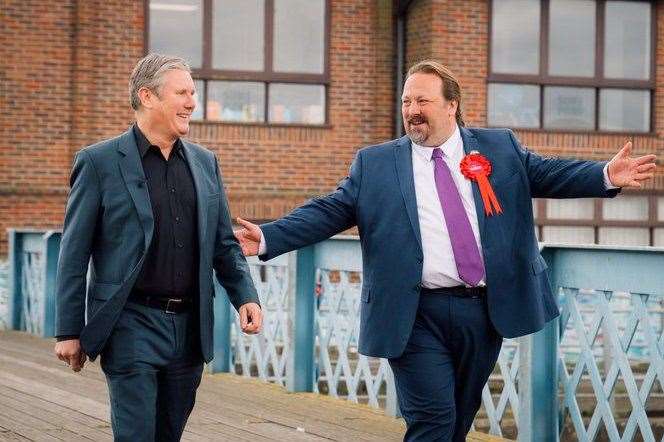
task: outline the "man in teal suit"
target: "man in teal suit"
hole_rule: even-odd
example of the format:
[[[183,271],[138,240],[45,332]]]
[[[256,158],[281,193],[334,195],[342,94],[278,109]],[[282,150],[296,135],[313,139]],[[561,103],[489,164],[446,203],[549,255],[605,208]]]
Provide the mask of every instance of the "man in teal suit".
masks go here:
[[[242,330],[247,333],[257,333],[261,330],[262,312],[246,261],[232,231],[227,201],[215,155],[206,149],[181,138],[188,133],[190,119],[195,106],[195,89],[188,65],[180,58],[151,54],[138,62],[130,78],[130,100],[137,122],[122,135],[82,149],[75,157],[60,249],[56,294],[56,355],[78,372],[89,357],[92,361],[99,355],[109,388],[113,432],[116,441],[179,441],[193,406],[204,363],[213,358],[213,271],[240,315]]]
[[[364,355],[388,358],[395,377],[400,409],[408,425],[405,441],[464,441],[481,401],[481,391],[495,365],[503,338],[534,333],[559,314],[533,229],[532,198],[612,197],[623,186],[636,186],[653,176],[654,156],[630,158],[630,142],[608,163],[545,158],[524,149],[511,131],[503,129],[466,129],[462,119],[460,86],[450,71],[436,61],[424,61],[410,68],[402,97],[402,113],[407,136],[359,150],[347,177],[332,194],[311,201],[281,219],[259,226],[240,220],[244,227],[236,233],[246,254],[266,259],[322,240],[356,225],[359,231],[363,262],[359,351]]]

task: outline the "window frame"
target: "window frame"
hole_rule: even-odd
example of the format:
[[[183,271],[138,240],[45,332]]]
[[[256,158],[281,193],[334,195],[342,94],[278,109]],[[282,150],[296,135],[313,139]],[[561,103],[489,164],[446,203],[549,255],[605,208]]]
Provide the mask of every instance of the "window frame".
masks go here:
[[[201,0],[203,21],[202,64],[201,68],[192,68],[192,79],[204,81],[201,105],[203,109],[203,118],[195,122],[258,126],[319,127],[329,127],[330,48],[331,14],[330,0],[324,0],[323,74],[284,72],[280,73],[273,70],[274,18],[274,0],[265,0],[264,35],[263,43],[264,65],[262,71],[216,69],[212,67],[213,21],[213,0]],[[237,121],[207,120],[208,81],[225,81],[258,82],[265,84],[264,120],[248,122]],[[323,86],[325,90],[324,120],[321,124],[269,122],[269,88],[271,83]],[[146,56],[149,51],[150,4],[151,0],[145,0],[144,5],[144,28],[143,52]]]
[[[604,78],[604,39],[606,3],[612,0],[596,0],[595,67],[595,77],[558,76],[548,75],[549,50],[549,28],[550,0],[540,0],[541,9],[540,16],[539,69],[539,74],[505,74],[492,72],[492,49],[493,7],[495,0],[490,0],[489,7],[488,40],[486,94],[487,127],[493,127],[488,120],[488,92],[489,84],[496,83],[523,85],[534,85],[540,87],[540,104],[539,127],[513,127],[520,130],[541,132],[628,135],[636,134],[641,135],[655,135],[656,112],[655,105],[656,79],[657,29],[657,2],[649,1],[650,7],[650,31],[651,35],[650,62],[650,80],[614,79]],[[555,128],[544,128],[544,92],[546,86],[560,86],[593,88],[595,92],[595,108],[594,130]],[[599,128],[600,108],[600,89],[648,90],[650,97],[650,114],[648,131],[642,132],[625,130],[615,131],[603,130]]]
[[[534,216],[534,222],[540,241],[547,241],[546,237],[544,237],[544,226],[581,227],[592,227],[594,230],[594,244],[599,244],[599,230],[603,227],[647,228],[649,232],[649,246],[653,246],[655,237],[655,229],[660,228],[664,228],[664,220],[658,219],[659,203],[659,198],[664,196],[664,191],[651,189],[644,191],[639,191],[630,189],[622,192],[627,196],[646,197],[648,200],[648,218],[643,220],[621,220],[605,219],[603,215],[603,208],[604,200],[600,198],[594,199],[594,209],[592,218],[582,219],[549,218],[547,212],[547,200],[543,198],[533,199],[533,205],[536,206],[536,216]]]

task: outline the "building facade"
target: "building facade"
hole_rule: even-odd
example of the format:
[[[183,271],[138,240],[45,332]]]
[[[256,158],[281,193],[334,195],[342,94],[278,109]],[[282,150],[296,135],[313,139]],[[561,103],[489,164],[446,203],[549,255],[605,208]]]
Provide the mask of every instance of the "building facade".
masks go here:
[[[131,124],[133,115],[128,100],[128,76],[135,62],[149,51],[177,54],[189,60],[197,86],[199,103],[189,138],[213,150],[219,158],[233,215],[260,221],[278,218],[310,197],[330,192],[346,173],[358,148],[400,136],[399,97],[405,68],[423,58],[437,58],[456,72],[463,89],[463,108],[467,126],[512,127],[523,144],[541,154],[603,160],[608,159],[630,138],[637,154],[654,152],[662,157],[664,148],[664,2],[601,0],[355,0],[97,0],[27,1],[5,0],[2,7],[1,87],[2,118],[0,144],[0,255],[7,252],[6,228],[61,228],[73,155],[84,146],[119,133]],[[661,168],[647,189],[626,192],[613,200],[542,200],[535,203],[536,229],[541,241],[664,246],[664,179]]]

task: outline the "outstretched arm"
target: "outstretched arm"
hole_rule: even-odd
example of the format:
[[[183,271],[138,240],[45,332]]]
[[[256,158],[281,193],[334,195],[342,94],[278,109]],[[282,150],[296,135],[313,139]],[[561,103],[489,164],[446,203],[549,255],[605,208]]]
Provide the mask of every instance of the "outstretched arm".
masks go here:
[[[313,199],[284,217],[273,222],[258,226],[238,218],[238,221],[243,227],[234,234],[242,246],[243,252],[247,255],[259,255],[259,245],[261,241],[261,232],[265,241],[266,252],[259,257],[266,260],[295,249],[319,242],[356,225],[356,203],[361,183],[362,161],[360,152],[351,166],[349,175],[341,182],[336,190],[327,196]]]
[[[617,188],[626,187],[640,187],[644,181],[652,179],[655,167],[655,155],[647,155],[636,158],[631,157],[632,142],[628,142],[610,162],[603,162],[544,157],[524,149],[510,130],[511,141],[525,168],[529,179],[531,195],[537,198],[611,197],[617,195],[618,189],[606,189],[604,171],[606,167],[610,184]]]

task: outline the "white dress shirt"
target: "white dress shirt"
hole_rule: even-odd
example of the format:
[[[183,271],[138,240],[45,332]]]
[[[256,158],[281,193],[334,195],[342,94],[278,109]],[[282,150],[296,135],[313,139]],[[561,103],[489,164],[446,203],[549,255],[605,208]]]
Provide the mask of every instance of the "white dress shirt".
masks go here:
[[[432,158],[434,147],[425,147],[412,143],[412,163],[418,215],[423,251],[422,285],[426,288],[434,288],[466,285],[459,277],[449,234],[436,188],[434,173],[434,162]],[[443,153],[443,159],[450,169],[452,177],[456,185],[468,218],[481,256],[482,252],[478,220],[474,200],[471,181],[464,177],[460,169],[460,163],[464,156],[463,143],[458,125],[450,138],[439,147]],[[484,277],[479,284],[484,285]]]
[[[459,277],[449,235],[435,185],[434,170],[434,162],[432,158],[433,147],[423,147],[412,142],[412,163],[418,215],[423,251],[422,287],[435,288],[466,285]],[[452,136],[439,147],[443,153],[443,158],[450,170],[468,217],[481,257],[482,249],[479,228],[471,181],[463,176],[460,169],[460,163],[464,156],[463,141],[457,125]],[[604,183],[607,190],[616,188],[608,178],[608,163],[604,168]],[[265,240],[262,231],[258,254],[261,255],[267,252]],[[485,285],[484,277],[478,285]]]

